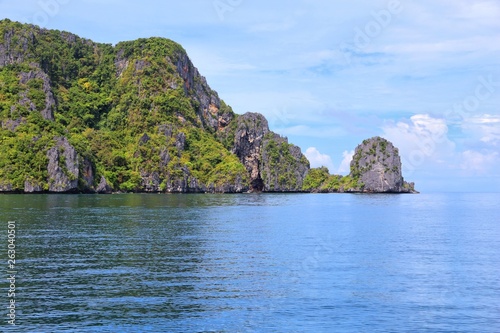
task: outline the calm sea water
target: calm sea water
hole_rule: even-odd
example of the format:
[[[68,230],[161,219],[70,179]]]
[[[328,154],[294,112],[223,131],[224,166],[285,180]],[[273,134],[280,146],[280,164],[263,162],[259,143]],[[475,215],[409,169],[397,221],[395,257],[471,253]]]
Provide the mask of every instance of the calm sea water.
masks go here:
[[[1,269],[1,330],[5,332],[500,332],[500,194],[351,195],[263,194],[259,195],[112,195],[108,196],[50,195],[0,196],[0,215],[2,240]],[[8,326],[7,239],[7,221],[16,221],[16,327]]]

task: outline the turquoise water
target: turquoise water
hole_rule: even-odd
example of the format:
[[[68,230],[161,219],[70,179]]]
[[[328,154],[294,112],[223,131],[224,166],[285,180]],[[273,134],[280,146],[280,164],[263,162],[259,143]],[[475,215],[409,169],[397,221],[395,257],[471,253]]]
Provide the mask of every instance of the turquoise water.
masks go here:
[[[0,304],[3,309],[0,326],[4,332],[500,332],[500,194],[353,195],[349,194],[316,195],[312,194],[262,194],[258,195],[44,195],[0,196],[0,220],[2,226],[2,274],[7,277],[7,249],[8,221],[16,221],[16,328],[8,324],[8,281],[2,278]]]

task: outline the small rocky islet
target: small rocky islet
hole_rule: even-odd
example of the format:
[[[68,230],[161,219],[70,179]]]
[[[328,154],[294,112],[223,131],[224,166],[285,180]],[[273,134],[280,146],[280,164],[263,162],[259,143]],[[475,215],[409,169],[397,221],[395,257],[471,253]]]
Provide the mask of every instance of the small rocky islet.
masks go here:
[[[395,193],[415,193],[414,184],[405,182],[402,175],[399,153],[392,143],[380,137],[369,138],[356,148],[349,176],[331,175],[326,168],[312,168],[299,148],[280,135],[270,131],[266,117],[256,113],[236,114],[208,85],[179,44],[164,38],[140,39],[115,45],[96,43],[73,34],[5,20],[0,20],[0,193],[104,193],[125,192],[148,193],[233,193],[256,192],[304,192],[327,193],[340,192]]]

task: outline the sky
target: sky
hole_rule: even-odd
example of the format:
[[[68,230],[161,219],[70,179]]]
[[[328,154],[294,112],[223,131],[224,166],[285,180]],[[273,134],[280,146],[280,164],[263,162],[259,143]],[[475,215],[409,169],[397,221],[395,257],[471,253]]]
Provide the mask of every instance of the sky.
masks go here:
[[[288,138],[290,142],[299,146],[309,159],[313,167],[327,166],[332,174],[347,174],[354,149],[365,139],[378,135],[389,140],[400,150],[405,180],[414,181],[421,192],[500,192],[500,0],[353,0],[349,1],[305,0],[186,0],[182,1],[78,0],[0,0],[0,17],[53,29],[65,30],[98,42],[115,44],[121,41],[147,37],[165,37],[180,43],[209,84],[237,113],[258,112],[266,116],[272,130]]]

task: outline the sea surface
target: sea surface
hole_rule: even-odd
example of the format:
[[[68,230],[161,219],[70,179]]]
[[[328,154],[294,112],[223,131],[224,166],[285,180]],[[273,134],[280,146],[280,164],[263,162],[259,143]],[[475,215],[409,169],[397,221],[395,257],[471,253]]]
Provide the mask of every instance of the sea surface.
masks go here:
[[[385,195],[321,194],[172,195],[0,195],[1,266],[0,332],[366,332],[500,332],[500,194],[456,194]],[[9,325],[8,238],[8,221],[15,221],[16,271],[15,285],[16,327]]]

